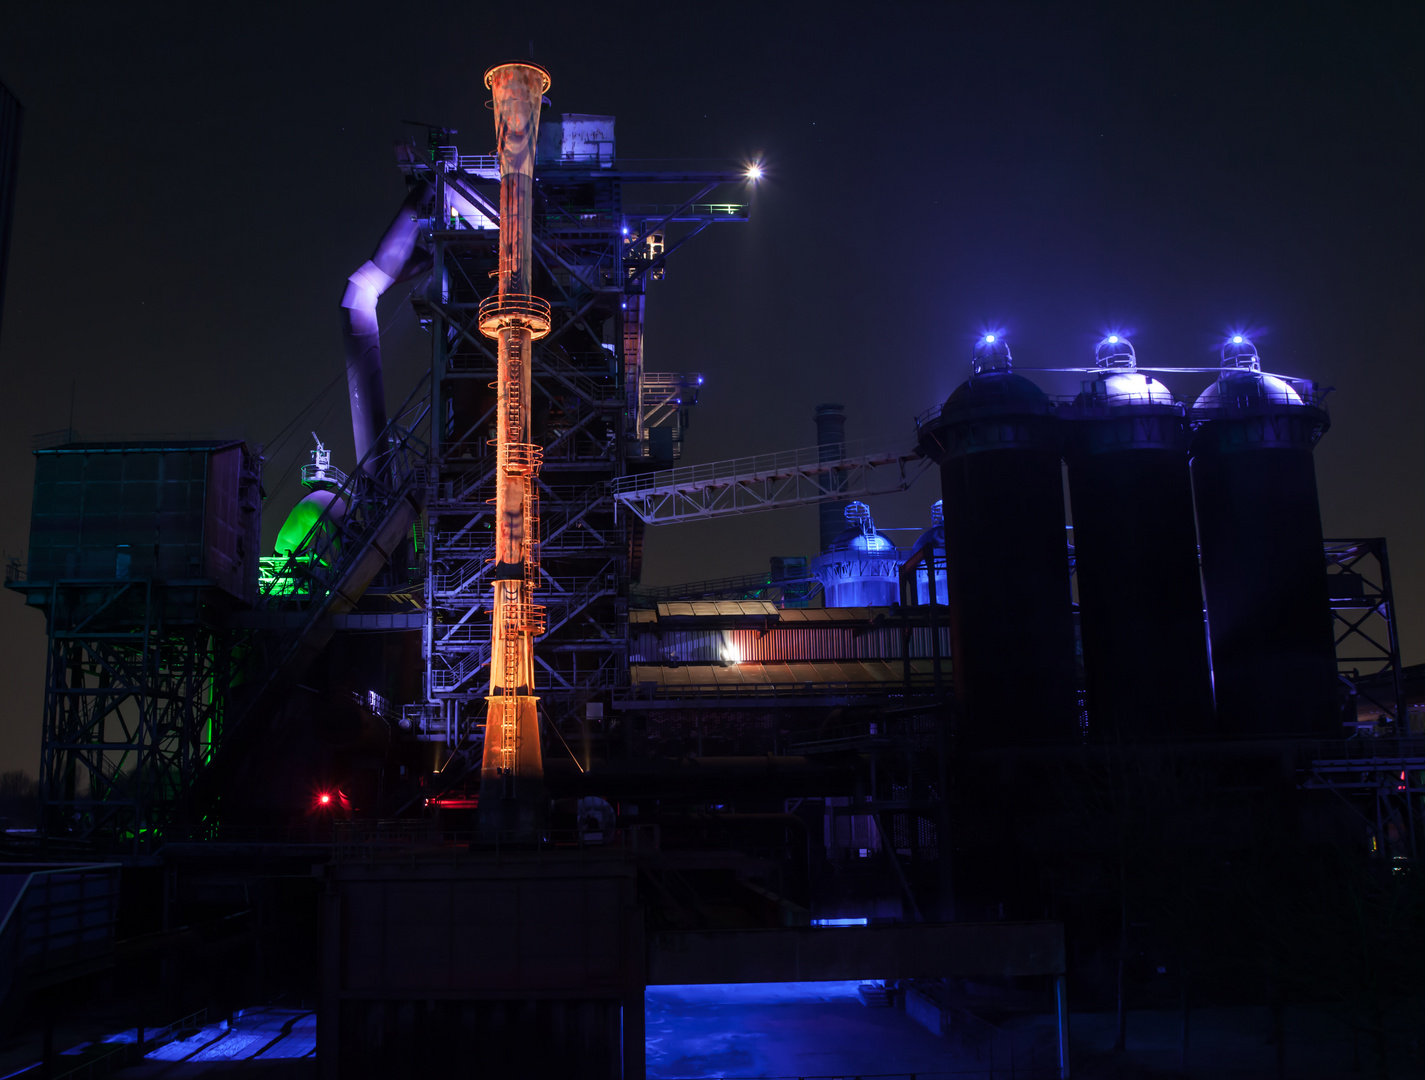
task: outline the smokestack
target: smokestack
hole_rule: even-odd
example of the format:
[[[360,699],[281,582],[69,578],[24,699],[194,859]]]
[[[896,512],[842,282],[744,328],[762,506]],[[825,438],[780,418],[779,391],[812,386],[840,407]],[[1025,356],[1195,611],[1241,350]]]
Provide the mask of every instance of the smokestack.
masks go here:
[[[430,184],[422,183],[411,191],[370,258],[350,276],[341,304],[344,318],[343,334],[356,460],[365,462],[365,470],[373,479],[381,474],[381,463],[378,457],[366,458],[387,425],[377,309],[378,300],[392,284],[424,274],[432,264],[432,253],[417,246],[419,206],[430,196]]]
[[[838,461],[845,456],[845,410],[842,404],[822,404],[815,407],[814,419],[817,431],[818,461]],[[833,497],[821,502],[819,508],[820,550],[824,552],[841,532],[846,528],[845,511],[850,501]],[[843,472],[835,471],[824,476],[822,483],[825,492],[838,492],[844,489],[845,479]]]
[[[538,519],[537,480],[543,449],[530,439],[531,344],[550,331],[550,305],[531,293],[531,220],[533,171],[541,101],[552,80],[544,69],[527,61],[496,65],[485,74],[485,85],[492,90],[501,178],[498,292],[479,305],[480,332],[497,341],[496,552],[493,582],[491,676],[481,774],[480,825],[485,834],[536,839],[542,826],[545,798],[534,680],[533,638],[544,629],[544,608],[532,602],[538,575]]]

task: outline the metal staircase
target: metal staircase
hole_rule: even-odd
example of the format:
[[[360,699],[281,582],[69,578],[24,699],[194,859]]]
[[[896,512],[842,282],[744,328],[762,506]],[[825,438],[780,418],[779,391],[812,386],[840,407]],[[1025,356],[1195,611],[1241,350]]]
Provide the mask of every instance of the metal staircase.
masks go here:
[[[577,587],[572,591],[551,597],[537,612],[537,634],[555,633],[599,600],[617,595],[617,577],[609,574],[582,582],[570,582]],[[463,650],[460,661],[451,667],[433,669],[433,686],[441,693],[458,693],[479,685],[481,675],[488,670],[491,652],[489,622],[482,620],[463,641],[470,647]]]

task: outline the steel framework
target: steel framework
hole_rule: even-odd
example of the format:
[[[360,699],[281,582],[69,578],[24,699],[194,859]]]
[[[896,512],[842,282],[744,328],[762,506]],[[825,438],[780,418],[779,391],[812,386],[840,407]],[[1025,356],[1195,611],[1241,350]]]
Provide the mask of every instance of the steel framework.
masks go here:
[[[765,572],[760,574],[744,575],[657,587],[642,587],[633,591],[632,598],[636,606],[649,607],[661,601],[686,600],[763,600],[775,603],[780,607],[805,607],[822,589],[821,581],[801,573],[781,577]]]
[[[1394,726],[1397,734],[1406,735],[1406,713],[1392,583],[1386,538],[1330,539],[1324,541],[1339,674],[1360,702],[1375,709],[1383,721]]]
[[[205,617],[198,591],[146,581],[114,581],[81,587],[53,586],[50,597],[40,783],[47,830],[83,839],[101,835],[132,843],[135,852],[174,814],[223,737],[242,634],[212,625]]]
[[[678,170],[613,159],[611,138],[590,152],[559,147],[559,119],[543,118],[532,190],[530,292],[549,299],[548,334],[531,343],[529,442],[542,450],[536,487],[540,527],[536,574],[545,621],[534,655],[535,687],[542,709],[557,725],[627,682],[627,594],[641,571],[642,523],[617,511],[608,482],[677,458],[702,376],[645,372],[643,329],[648,283],[664,276],[670,256],[712,225],[747,221],[746,205],[705,201],[718,186],[747,181],[744,169]],[[433,252],[434,271],[413,305],[432,342],[431,465],[423,531],[425,701],[404,710],[422,736],[443,741],[451,750],[472,745],[484,722],[491,653],[490,608],[494,574],[495,428],[497,355],[482,335],[480,309],[495,291],[500,213],[496,159],[460,154],[445,132],[433,131],[428,148],[404,147],[400,164],[413,185],[430,182],[433,200],[420,213],[421,243]],[[634,203],[625,192],[652,184],[690,192],[682,202]]]
[[[825,502],[831,490],[837,499],[904,491],[931,467],[930,459],[911,453],[868,449],[855,441],[839,445],[840,456],[831,457],[819,446],[617,478],[610,483],[614,500],[649,525],[719,518],[774,509]]]
[[[1311,761],[1302,786],[1333,791],[1360,815],[1373,840],[1373,853],[1398,870],[1407,862],[1419,863],[1419,818],[1425,808],[1421,790],[1425,787],[1425,740],[1405,738],[1347,739]]]

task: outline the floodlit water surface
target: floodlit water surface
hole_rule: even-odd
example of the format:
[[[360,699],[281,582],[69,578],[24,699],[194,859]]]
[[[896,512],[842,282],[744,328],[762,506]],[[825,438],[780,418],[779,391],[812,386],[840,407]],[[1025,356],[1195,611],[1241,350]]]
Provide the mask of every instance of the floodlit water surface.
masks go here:
[[[693,1078],[816,1076],[949,1071],[956,1067],[949,1045],[894,1008],[869,1008],[860,1001],[856,982],[822,982],[649,987],[646,994],[647,1074],[650,1080]]]

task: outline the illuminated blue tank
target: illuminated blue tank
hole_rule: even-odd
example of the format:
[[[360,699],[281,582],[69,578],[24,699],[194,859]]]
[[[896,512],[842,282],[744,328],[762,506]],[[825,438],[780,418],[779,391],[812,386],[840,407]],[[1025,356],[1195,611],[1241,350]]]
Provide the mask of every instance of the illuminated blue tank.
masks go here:
[[[931,506],[931,527],[921,534],[912,550],[917,551],[928,548],[924,561],[916,569],[916,602],[920,605],[933,603],[948,604],[948,593],[945,563],[945,538],[943,500],[936,500]],[[931,588],[932,567],[934,575],[934,593]]]
[[[820,555],[811,561],[810,572],[822,583],[825,607],[866,607],[889,606],[898,603],[900,553],[888,539],[877,532],[868,505],[852,501],[844,511],[848,526]]]

